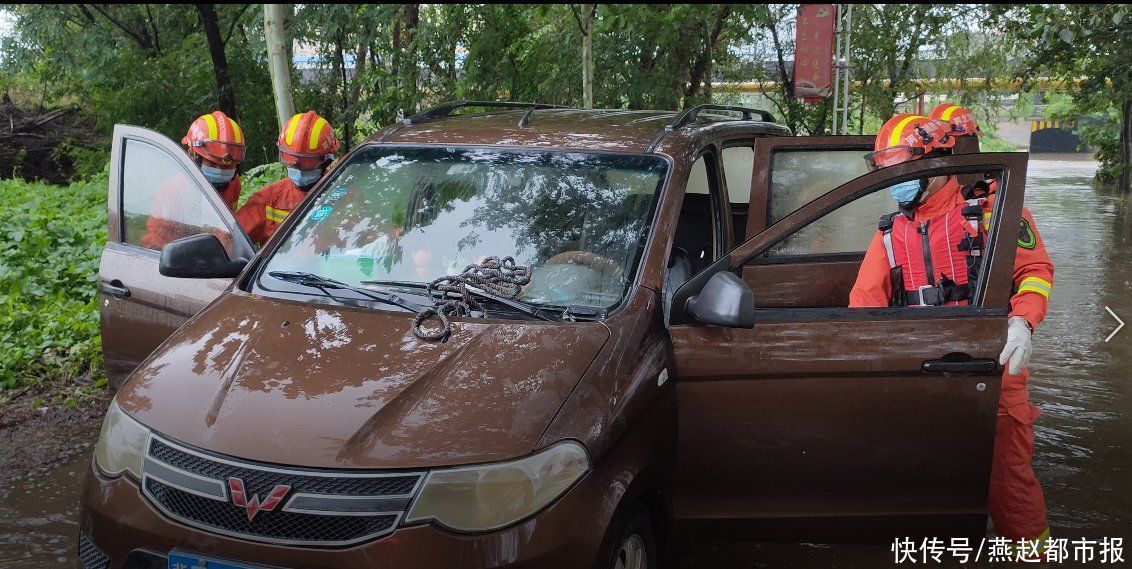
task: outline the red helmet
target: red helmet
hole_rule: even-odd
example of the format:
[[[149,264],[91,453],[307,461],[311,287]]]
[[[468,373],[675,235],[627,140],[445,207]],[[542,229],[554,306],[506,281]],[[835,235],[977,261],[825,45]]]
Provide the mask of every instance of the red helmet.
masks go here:
[[[219,110],[203,115],[194,120],[181,142],[187,146],[190,156],[195,155],[224,166],[234,166],[242,161],[245,155],[246,147],[242,131],[236,122]]]
[[[333,159],[340,145],[329,123],[312,110],[302,114],[293,115],[284,126],[280,133],[277,144],[280,152],[279,157],[284,164],[291,167],[305,170],[314,169]]]
[[[935,150],[948,149],[954,146],[956,139],[947,135],[949,129],[945,123],[919,115],[905,113],[895,115],[884,124],[878,133],[874,143],[874,151],[864,156],[870,170],[891,166],[921,157]]]
[[[930,118],[946,122],[950,127],[949,135],[953,136],[960,136],[971,135],[982,136],[983,134],[979,128],[975,119],[974,113],[967,109],[949,102],[944,102],[937,106],[931,111]]]

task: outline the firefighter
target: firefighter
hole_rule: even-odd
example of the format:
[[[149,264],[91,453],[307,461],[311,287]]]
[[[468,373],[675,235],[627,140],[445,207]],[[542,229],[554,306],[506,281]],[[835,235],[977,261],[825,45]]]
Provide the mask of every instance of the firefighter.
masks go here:
[[[889,188],[900,209],[897,213],[882,217],[850,294],[850,307],[967,305],[974,289],[995,198],[993,187],[979,182],[962,188],[953,176],[941,176],[901,183]],[[1053,267],[1030,212],[1024,208],[1017,236],[1017,248],[1006,343],[998,359],[1005,366],[997,414],[996,435],[987,507],[997,534],[1017,543],[1023,540],[1036,541],[1038,553],[1048,547],[1049,533],[1043,492],[1031,466],[1034,442],[1032,425],[1040,410],[1030,402],[1027,387],[1032,332],[1044,319],[1052,287]],[[958,136],[978,136],[974,121],[960,124],[949,119],[970,112],[960,108],[940,113],[941,121],[909,114],[895,115],[882,128],[866,161],[872,170],[916,159],[947,155]]]
[[[230,210],[234,212],[241,192],[241,182],[237,170],[245,155],[246,146],[242,130],[235,121],[219,110],[199,117],[193,121],[182,141],[190,158],[200,169],[205,178],[217,191]],[[164,183],[155,195],[146,227],[147,232],[141,237],[141,245],[158,251],[170,241],[198,233],[200,228],[192,227],[180,221],[185,204],[186,181],[179,176]]]
[[[329,123],[314,111],[293,115],[286,123],[278,137],[279,160],[286,166],[288,177],[264,187],[253,195],[236,213],[237,220],[253,242],[261,246],[272,236],[277,228],[304,198],[307,192],[324,174],[339,148],[339,143]]]
[[[187,152],[200,169],[205,178],[213,185],[230,209],[234,212],[241,190],[241,184],[237,169],[245,154],[246,148],[243,132],[236,122],[219,110],[199,117],[191,124],[188,132],[182,140],[187,148]]]

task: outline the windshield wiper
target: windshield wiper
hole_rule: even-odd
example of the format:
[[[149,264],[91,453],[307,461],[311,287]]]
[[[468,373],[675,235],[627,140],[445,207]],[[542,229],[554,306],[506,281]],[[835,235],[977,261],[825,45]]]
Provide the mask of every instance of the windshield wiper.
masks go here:
[[[490,300],[514,309],[522,313],[541,320],[549,321],[554,319],[540,313],[541,308],[516,300],[496,295],[470,286],[466,286],[467,293],[480,299]],[[389,280],[365,280],[360,283],[366,285],[372,284],[376,285],[399,286],[420,289],[427,289],[429,284],[413,281]]]
[[[399,295],[368,290],[350,285],[339,281],[308,272],[290,271],[272,271],[267,273],[271,277],[288,282],[321,290],[326,296],[339,299],[344,298],[331,293],[328,289],[338,289],[349,290],[372,300],[399,307],[414,313],[418,313],[431,307],[403,299]]]

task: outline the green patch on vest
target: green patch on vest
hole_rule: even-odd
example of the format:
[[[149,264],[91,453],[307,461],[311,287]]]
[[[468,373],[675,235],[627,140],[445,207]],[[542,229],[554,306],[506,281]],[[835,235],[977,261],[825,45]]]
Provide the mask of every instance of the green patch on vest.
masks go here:
[[[1036,236],[1026,219],[1023,218],[1020,222],[1020,231],[1018,241],[1017,243],[1019,247],[1026,249],[1032,249],[1036,246],[1037,242]]]

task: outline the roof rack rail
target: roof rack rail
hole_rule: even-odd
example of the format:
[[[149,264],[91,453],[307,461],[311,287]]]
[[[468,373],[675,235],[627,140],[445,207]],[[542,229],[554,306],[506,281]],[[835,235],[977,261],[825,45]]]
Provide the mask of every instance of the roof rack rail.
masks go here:
[[[494,101],[465,101],[461,100],[442,103],[405,119],[403,122],[406,126],[445,118],[451,115],[455,110],[466,107],[478,107],[512,109],[535,109],[568,108],[563,106],[537,103]]]
[[[764,110],[738,106],[709,104],[701,104],[690,107],[678,114],[673,121],[666,125],[662,131],[656,136],[646,149],[646,153],[652,153],[666,135],[674,130],[691,123],[704,111],[728,111],[741,113],[743,120],[752,120],[754,115],[758,115],[760,120],[764,122],[775,122],[773,115],[769,112]]]

